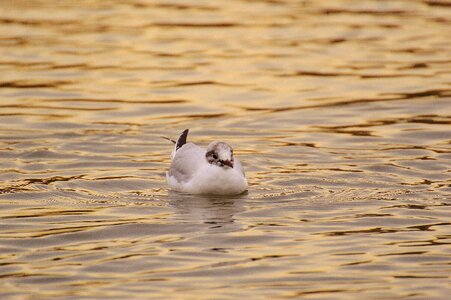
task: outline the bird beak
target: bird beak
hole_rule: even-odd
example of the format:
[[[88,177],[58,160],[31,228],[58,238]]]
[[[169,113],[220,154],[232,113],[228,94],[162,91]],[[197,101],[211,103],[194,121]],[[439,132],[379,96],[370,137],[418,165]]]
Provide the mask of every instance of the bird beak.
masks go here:
[[[222,161],[220,162],[224,165],[230,166],[229,167],[233,168],[233,161],[227,160],[226,161]]]

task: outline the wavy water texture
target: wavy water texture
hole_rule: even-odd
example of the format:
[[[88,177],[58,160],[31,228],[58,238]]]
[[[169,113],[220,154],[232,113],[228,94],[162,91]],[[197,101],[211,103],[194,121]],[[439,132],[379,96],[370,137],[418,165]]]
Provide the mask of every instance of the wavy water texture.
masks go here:
[[[248,1],[33,1],[0,1],[0,299],[54,298],[259,299],[267,298],[374,299],[447,299],[450,276],[451,212],[451,11],[448,1],[432,0],[364,1]],[[199,197],[171,192],[164,181],[173,145],[160,136],[175,138],[184,128],[190,128],[190,140],[204,146],[214,139],[227,140],[244,163],[250,186],[247,194],[235,197]]]

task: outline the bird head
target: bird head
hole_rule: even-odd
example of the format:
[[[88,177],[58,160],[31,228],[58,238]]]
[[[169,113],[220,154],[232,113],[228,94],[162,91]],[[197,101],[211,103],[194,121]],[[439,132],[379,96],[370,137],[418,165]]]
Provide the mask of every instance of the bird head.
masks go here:
[[[211,164],[226,168],[233,168],[234,164],[233,149],[227,144],[223,142],[213,141],[215,142],[210,143],[207,148],[206,157],[207,161]]]

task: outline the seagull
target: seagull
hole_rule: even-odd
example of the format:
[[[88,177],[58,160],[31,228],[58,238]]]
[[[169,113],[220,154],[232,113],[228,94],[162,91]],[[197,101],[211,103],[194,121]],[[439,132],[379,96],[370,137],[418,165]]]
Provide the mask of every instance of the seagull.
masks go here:
[[[247,190],[247,180],[241,163],[233,154],[233,150],[227,143],[219,141],[212,141],[205,150],[193,143],[187,143],[187,138],[189,129],[185,129],[177,141],[165,138],[172,141],[175,145],[171,155],[171,164],[169,169],[166,174],[167,181],[171,189],[181,192],[192,194],[231,195],[241,194]]]

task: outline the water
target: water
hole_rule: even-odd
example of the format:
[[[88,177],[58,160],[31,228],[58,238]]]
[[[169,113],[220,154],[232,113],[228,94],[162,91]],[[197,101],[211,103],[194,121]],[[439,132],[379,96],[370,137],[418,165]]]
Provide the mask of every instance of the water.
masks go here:
[[[451,258],[451,126],[451,9],[447,1],[126,1],[0,1],[0,295],[1,299],[84,298],[146,298],[235,299],[239,298],[408,299],[445,299],[450,292]],[[250,185],[248,194],[236,197],[205,197],[182,195],[169,191],[164,178],[172,145],[159,136],[176,137],[184,128],[191,128],[190,140],[205,146],[214,138],[229,142],[244,164]]]

